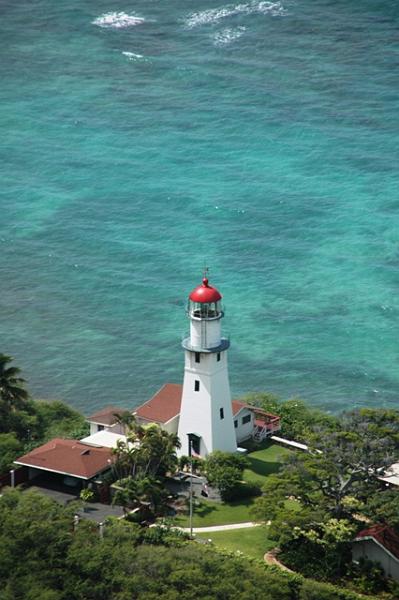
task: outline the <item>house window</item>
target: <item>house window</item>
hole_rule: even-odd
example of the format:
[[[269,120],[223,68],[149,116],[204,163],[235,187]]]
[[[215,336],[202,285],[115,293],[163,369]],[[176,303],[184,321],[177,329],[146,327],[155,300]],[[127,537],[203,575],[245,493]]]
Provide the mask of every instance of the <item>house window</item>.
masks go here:
[[[104,430],[104,425],[97,425],[97,431],[101,431]]]
[[[224,409],[222,408],[220,408],[220,419],[223,420],[224,418]]]
[[[219,351],[217,354],[217,361],[218,363],[221,359],[221,355]]]
[[[199,380],[195,380],[194,387],[194,391],[198,392],[200,389],[200,382]]]
[[[195,352],[195,361],[196,363],[200,363],[200,354],[199,352]]]
[[[243,417],[242,418],[242,423],[243,425],[251,421],[251,415],[250,414]]]
[[[238,419],[234,420],[234,427],[237,428],[238,428],[238,420],[236,420]]]

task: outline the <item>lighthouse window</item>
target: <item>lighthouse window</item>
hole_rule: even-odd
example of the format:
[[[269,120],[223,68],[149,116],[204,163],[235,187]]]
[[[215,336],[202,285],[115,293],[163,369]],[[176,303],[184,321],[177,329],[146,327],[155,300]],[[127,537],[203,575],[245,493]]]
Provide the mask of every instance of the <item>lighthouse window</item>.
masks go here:
[[[194,385],[194,391],[198,392],[200,389],[200,382],[199,380],[195,380]]]
[[[234,420],[234,427],[237,428],[238,428],[238,420],[236,420],[238,419]]]
[[[221,355],[219,351],[217,354],[217,361],[218,363],[221,359]]]
[[[196,363],[200,363],[200,354],[199,352],[195,352],[195,361]]]
[[[220,408],[220,419],[223,420],[224,418],[224,409],[222,408]]]
[[[242,418],[242,423],[243,425],[251,421],[251,415],[247,415],[243,417]]]

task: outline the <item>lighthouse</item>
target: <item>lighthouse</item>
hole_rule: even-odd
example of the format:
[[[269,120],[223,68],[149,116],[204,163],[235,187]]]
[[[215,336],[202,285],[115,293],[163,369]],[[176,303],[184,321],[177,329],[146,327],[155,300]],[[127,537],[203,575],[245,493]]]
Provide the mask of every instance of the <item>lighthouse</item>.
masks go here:
[[[221,302],[222,296],[216,288],[210,285],[208,279],[204,277],[202,284],[195,288],[189,296],[187,313],[190,323],[190,334],[182,343],[185,355],[184,377],[178,433],[182,446],[179,454],[189,455],[189,439],[194,454],[204,457],[215,450],[235,452],[237,448],[233,419],[231,398],[228,373],[227,352],[230,344],[228,339],[222,336],[221,322],[224,315]]]

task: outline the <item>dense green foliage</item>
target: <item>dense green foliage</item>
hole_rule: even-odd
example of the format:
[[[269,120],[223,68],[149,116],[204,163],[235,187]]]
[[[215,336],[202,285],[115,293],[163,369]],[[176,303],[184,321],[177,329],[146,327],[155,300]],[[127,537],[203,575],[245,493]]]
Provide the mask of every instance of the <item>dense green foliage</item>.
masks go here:
[[[139,521],[152,519],[157,516],[163,515],[168,511],[167,500],[169,495],[164,484],[165,475],[169,472],[174,473],[178,465],[176,450],[180,445],[178,437],[174,434],[168,433],[155,423],[144,427],[137,423],[135,417],[130,414],[119,416],[119,421],[124,425],[126,440],[120,440],[113,452],[115,459],[112,475],[116,480],[113,502],[122,506],[126,509],[139,509],[137,516]]]
[[[260,408],[273,414],[279,415],[281,419],[281,431],[279,435],[288,439],[306,443],[310,432],[317,426],[327,427],[332,430],[337,423],[337,418],[320,410],[313,408],[306,404],[303,400],[295,398],[286,400],[282,400],[277,396],[271,393],[262,392],[248,394],[243,400],[249,404]]]
[[[357,600],[358,596],[315,582],[308,582],[299,577],[242,557],[221,554],[194,542],[187,542],[179,533],[160,528],[148,529],[124,522],[113,521],[106,525],[103,540],[100,536],[96,525],[82,520],[74,532],[73,525],[73,508],[66,509],[35,492],[22,493],[11,489],[0,500],[0,600],[107,600],[199,600],[325,600]]]
[[[244,489],[249,486],[243,483],[243,475],[244,469],[249,465],[248,461],[245,457],[226,452],[218,451],[213,451],[203,462],[203,471],[206,476],[209,483],[218,489],[223,500],[229,500],[247,495],[251,495],[252,489]]]
[[[350,542],[356,532],[365,527],[365,515],[373,522],[384,522],[392,526],[398,526],[399,493],[395,490],[388,490],[378,478],[391,463],[398,461],[398,443],[399,415],[394,411],[366,409],[342,415],[333,423],[319,424],[308,431],[307,442],[312,450],[308,453],[294,453],[289,456],[280,472],[269,476],[263,488],[264,495],[256,501],[255,513],[258,518],[272,521],[269,536],[275,539],[282,551],[283,562],[307,576],[325,580],[336,581],[345,576],[350,577],[353,570],[351,564]],[[386,583],[386,589],[396,586]]]
[[[129,422],[125,428],[126,440],[119,440],[113,452],[115,459],[114,469],[118,479],[122,479],[130,477],[142,479],[148,477],[164,476],[168,472],[174,472],[179,464],[175,450],[181,446],[177,435],[169,433],[156,424],[151,424],[147,426],[142,426],[136,422],[134,416],[130,415]]]
[[[83,416],[60,401],[33,401],[24,386],[26,382],[19,376],[20,370],[16,367],[10,365],[12,358],[0,353],[0,474],[8,470],[12,465],[13,460],[24,453],[54,437],[61,437],[80,438],[88,433],[88,427]]]

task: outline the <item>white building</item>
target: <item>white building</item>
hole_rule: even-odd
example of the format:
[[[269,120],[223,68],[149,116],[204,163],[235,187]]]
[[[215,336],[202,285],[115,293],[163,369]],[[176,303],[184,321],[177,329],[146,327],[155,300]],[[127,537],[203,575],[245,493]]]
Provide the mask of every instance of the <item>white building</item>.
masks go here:
[[[189,296],[188,315],[190,326],[189,336],[183,341],[185,360],[183,385],[169,383],[164,385],[153,397],[134,411],[137,421],[142,424],[157,423],[170,433],[178,433],[182,446],[180,454],[185,455],[189,454],[189,437],[194,455],[205,456],[215,450],[235,452],[238,444],[250,438],[260,441],[280,430],[280,421],[279,417],[239,401],[231,401],[228,372],[227,353],[230,344],[228,339],[222,335],[221,322],[223,315],[221,304],[222,297],[217,289],[209,285],[208,279],[204,278],[202,284],[193,290]],[[117,434],[124,434],[123,426],[118,423],[117,415],[126,412],[114,407],[108,407],[88,418],[92,435],[84,440],[96,444],[98,432],[107,431]]]
[[[229,339],[222,337],[221,324],[223,313],[221,302],[222,297],[217,289],[209,285],[208,279],[204,278],[202,284],[193,290],[189,296],[188,313],[190,324],[190,334],[183,342],[185,356],[184,379],[178,433],[182,446],[180,451],[184,456],[189,453],[188,442],[189,436],[196,455],[205,456],[216,449],[229,452],[236,452],[237,443],[234,429],[228,373],[227,354]]]

